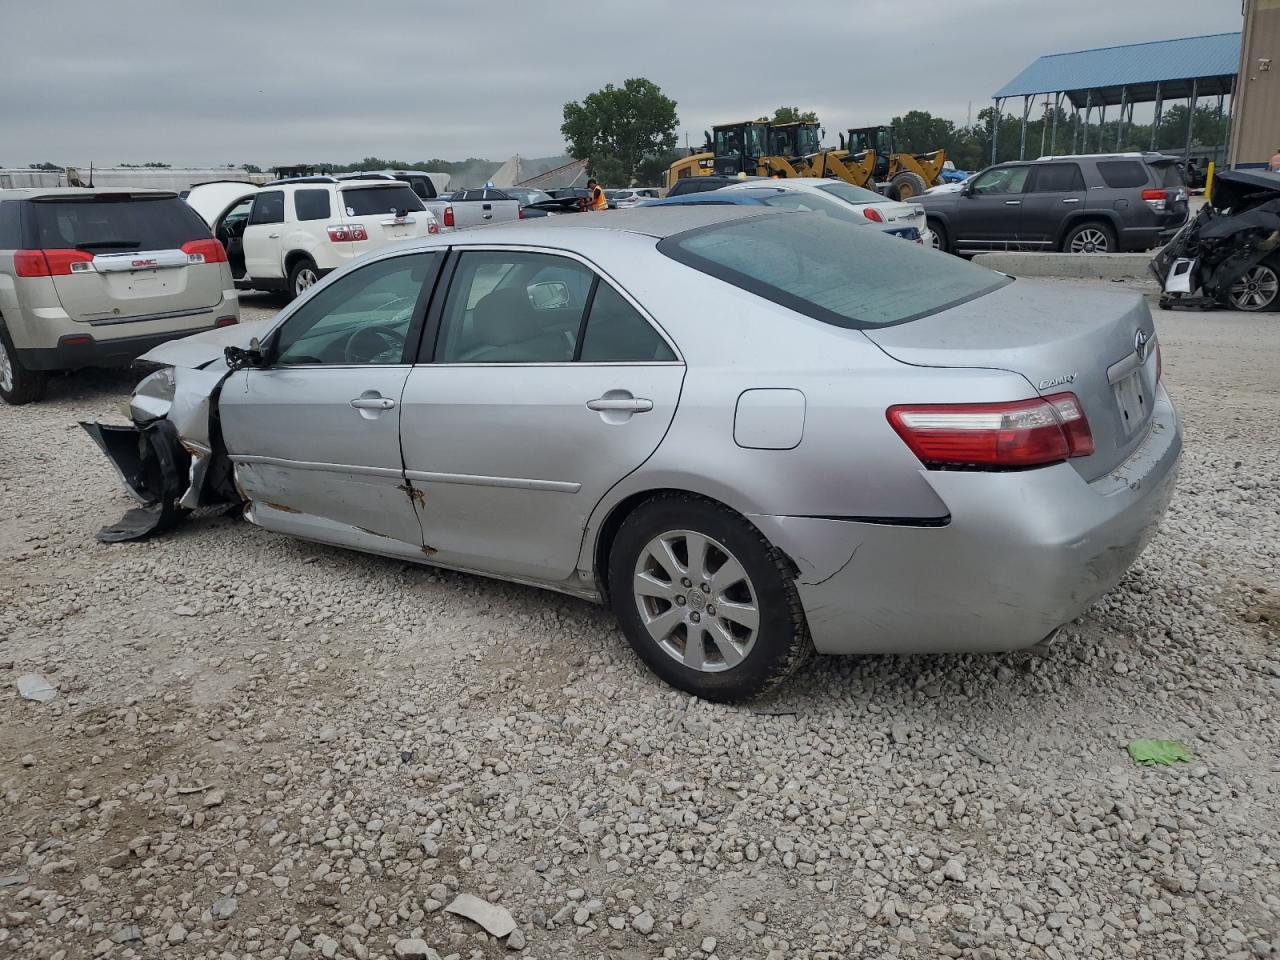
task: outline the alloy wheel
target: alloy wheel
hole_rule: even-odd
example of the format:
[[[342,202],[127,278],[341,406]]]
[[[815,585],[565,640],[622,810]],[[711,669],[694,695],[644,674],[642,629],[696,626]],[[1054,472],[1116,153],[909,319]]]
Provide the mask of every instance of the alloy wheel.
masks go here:
[[[633,576],[632,592],[643,624],[653,641],[668,655],[688,668],[702,672],[718,672],[734,668],[750,654],[760,630],[760,614],[756,591],[742,563],[720,542],[691,530],[675,530],[662,533],[650,540],[638,557]]]
[[[308,288],[315,284],[318,279],[314,271],[309,268],[304,268],[298,272],[295,284],[295,293],[300,294]]]
[[[1239,310],[1254,311],[1265,309],[1274,304],[1280,292],[1280,278],[1272,268],[1263,264],[1257,264],[1231,285],[1228,292],[1228,298],[1232,306]]]
[[[1086,228],[1073,237],[1070,246],[1070,253],[1105,253],[1109,251],[1109,238],[1102,231],[1091,228]]]
[[[0,342],[0,389],[8,393],[13,392],[15,385],[15,376],[12,362],[9,356],[8,349]]]

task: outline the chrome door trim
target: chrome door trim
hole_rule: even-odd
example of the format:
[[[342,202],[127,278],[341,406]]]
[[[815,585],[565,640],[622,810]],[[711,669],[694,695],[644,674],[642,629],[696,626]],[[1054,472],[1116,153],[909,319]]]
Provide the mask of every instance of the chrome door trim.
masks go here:
[[[683,364],[683,356],[678,346],[652,314],[600,266],[585,256],[567,248],[519,244],[485,243],[473,244],[455,241],[449,249],[456,254],[472,251],[507,252],[524,252],[560,256],[575,260],[585,266],[603,281],[607,283],[655,329],[675,355],[678,363]],[[672,363],[672,361],[629,361],[628,364],[643,363]],[[511,364],[496,364],[496,366],[511,366]],[[476,366],[476,364],[461,364],[465,366]],[[447,288],[441,295],[447,295]]]
[[[578,369],[589,367],[631,367],[642,365],[646,367],[684,367],[683,361],[661,361],[629,360],[627,361],[581,361],[475,362],[419,363],[414,366],[419,369],[436,368],[442,369],[457,368],[461,369],[500,368],[560,367]]]
[[[404,477],[404,470],[392,468],[319,462],[298,461],[268,456],[229,454],[230,461],[239,464],[259,464],[305,471],[330,472],[355,475],[394,478]]]
[[[409,480],[414,481],[534,490],[563,493],[577,493],[582,485],[577,482],[505,477],[497,477],[407,470],[403,472]]]

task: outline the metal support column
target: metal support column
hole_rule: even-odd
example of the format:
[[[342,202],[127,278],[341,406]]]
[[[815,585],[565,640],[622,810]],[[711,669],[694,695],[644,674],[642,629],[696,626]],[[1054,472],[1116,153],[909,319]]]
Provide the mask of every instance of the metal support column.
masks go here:
[[[1029,95],[1024,95],[1024,104],[1022,113],[1020,133],[1019,160],[1025,160],[1026,135],[1032,97]]]
[[[1100,108],[1098,142],[1098,152],[1103,152],[1105,149],[1104,142],[1107,105],[1104,101]]]
[[[1158,138],[1161,122],[1163,105],[1161,83],[1157,81],[1155,89],[1155,103],[1150,146],[1150,151],[1156,151],[1158,146]]]
[[[1122,85],[1120,109],[1119,114],[1115,146],[1115,150],[1119,152],[1121,146],[1125,122],[1126,109],[1129,105],[1127,101],[1127,86]]]
[[[999,129],[1002,115],[1003,100],[998,98],[995,101],[995,113],[992,132],[991,157],[991,164],[997,163],[997,153]]]
[[[1215,129],[1215,138],[1213,156],[1213,160],[1216,166],[1219,156],[1219,148],[1225,138],[1223,136],[1223,117],[1224,95],[1220,93],[1217,98],[1217,105]]]
[[[1194,115],[1198,98],[1198,79],[1193,79],[1191,97],[1189,101],[1187,121],[1184,146],[1184,161],[1188,157],[1190,152],[1193,133],[1194,119]]]
[[[1080,153],[1088,153],[1088,132],[1090,116],[1092,107],[1091,104],[1092,90],[1086,92],[1086,99],[1085,110],[1083,120],[1081,146]]]
[[[1053,155],[1056,151],[1056,131],[1058,115],[1063,94],[1059,93],[1055,95],[1051,125],[1051,129],[1049,153]]]

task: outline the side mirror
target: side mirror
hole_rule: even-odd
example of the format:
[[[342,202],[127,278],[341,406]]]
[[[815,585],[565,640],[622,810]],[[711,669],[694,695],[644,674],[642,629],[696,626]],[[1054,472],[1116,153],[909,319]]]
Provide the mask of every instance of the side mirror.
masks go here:
[[[544,281],[530,285],[527,289],[531,304],[535,309],[542,310],[557,309],[569,305],[569,293],[567,284],[562,281]]]
[[[224,350],[224,357],[229,369],[234,371],[247,367],[259,368],[266,365],[266,357],[258,337],[253,337],[247,349],[234,346],[227,346]]]
[[[961,196],[966,197],[972,197],[974,194],[973,183],[969,182],[962,185],[960,192]]]

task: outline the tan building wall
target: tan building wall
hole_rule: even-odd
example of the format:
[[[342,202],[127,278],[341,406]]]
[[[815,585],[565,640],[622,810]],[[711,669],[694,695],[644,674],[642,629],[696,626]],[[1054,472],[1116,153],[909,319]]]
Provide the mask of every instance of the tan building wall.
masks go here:
[[[1266,163],[1280,147],[1280,0],[1245,0],[1244,25],[1241,40],[1241,60],[1234,98],[1229,153],[1230,164]]]

